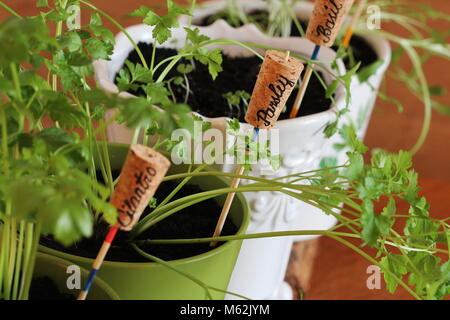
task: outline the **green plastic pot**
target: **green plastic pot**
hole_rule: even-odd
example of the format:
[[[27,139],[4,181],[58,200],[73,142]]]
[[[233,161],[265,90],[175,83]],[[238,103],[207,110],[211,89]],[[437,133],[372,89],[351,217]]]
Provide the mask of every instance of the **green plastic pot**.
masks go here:
[[[140,300],[166,300],[191,299],[200,300],[205,298],[205,293],[202,287],[179,273],[153,262],[143,262],[137,263],[104,261],[98,275],[104,280],[117,292],[121,299]],[[200,280],[210,286],[222,290],[226,290],[239,253],[242,241],[234,240],[226,243],[206,253],[188,258],[170,261],[172,265]],[[247,202],[242,194],[237,193],[230,210],[229,216],[238,227],[237,235],[245,234],[250,218]],[[219,177],[211,176],[193,177],[189,183],[199,185],[203,190],[207,190],[228,187],[230,183]],[[40,251],[65,259],[90,270],[93,259],[86,258],[61,252],[41,245]],[[116,144],[110,144],[109,149],[112,169],[120,169],[125,159],[128,149],[128,145]],[[187,171],[187,165],[172,165],[168,174],[175,174]],[[214,299],[224,299],[224,293],[210,290]],[[220,205],[224,203],[226,195],[215,198]]]
[[[41,277],[48,276],[54,281],[60,292],[67,294],[70,294],[77,297],[80,290],[76,289],[69,289],[67,285],[67,280],[70,275],[67,271],[68,266],[73,265],[73,263],[55,256],[54,256],[40,252],[38,252],[36,258],[36,263],[34,273],[34,277]],[[94,280],[87,300],[119,300],[119,297],[115,291],[99,277]],[[86,269],[80,267],[81,286],[88,277],[89,273]]]

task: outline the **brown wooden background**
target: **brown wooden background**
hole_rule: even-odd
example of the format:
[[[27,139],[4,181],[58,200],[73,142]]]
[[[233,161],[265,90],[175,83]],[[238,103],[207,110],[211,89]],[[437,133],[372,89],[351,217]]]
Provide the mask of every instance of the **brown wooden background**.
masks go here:
[[[310,287],[306,294],[305,299],[407,299],[411,297],[403,290],[399,290],[395,295],[391,295],[383,288],[379,290],[369,290],[366,286],[367,275],[366,268],[371,264],[350,250],[330,239],[322,238],[318,242],[318,249],[312,272]],[[422,190],[431,205],[431,215],[437,218],[449,217],[450,193],[450,117],[442,116],[433,111],[433,121],[431,131],[424,147],[415,156],[415,168],[420,173]],[[405,110],[402,114],[398,113],[395,106],[379,101],[370,124],[366,140],[366,144],[373,148],[382,148],[392,151],[411,148],[419,134],[423,117],[423,108],[421,102],[411,95],[404,86],[388,79],[386,83],[388,93],[403,102]],[[162,8],[165,1],[159,0],[150,1],[138,0],[91,0],[91,2],[127,26],[135,24],[138,20],[128,19],[123,19],[124,15],[142,4],[153,6],[160,3]],[[425,66],[428,79],[430,85],[443,85],[450,93],[450,62],[437,58],[429,61]],[[22,15],[31,15],[37,12],[34,0],[6,0],[5,2]],[[450,0],[419,0],[425,3],[450,15]],[[450,30],[450,22],[434,21],[429,25],[437,30],[446,31]],[[399,27],[386,24],[381,28],[401,34],[405,32]],[[450,105],[450,99],[448,94],[440,98],[440,102]],[[4,11],[0,11],[0,19],[4,19],[7,15]],[[410,65],[409,61],[400,61],[407,69]],[[110,23],[105,24],[115,32],[117,31]],[[407,208],[400,206],[400,210],[406,211]]]

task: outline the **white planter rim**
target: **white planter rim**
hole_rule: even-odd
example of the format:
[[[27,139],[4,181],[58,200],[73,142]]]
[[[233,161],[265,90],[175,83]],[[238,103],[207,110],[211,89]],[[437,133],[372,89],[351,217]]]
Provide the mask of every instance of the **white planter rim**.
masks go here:
[[[373,77],[377,77],[385,73],[391,61],[391,48],[388,40],[368,30],[368,33],[363,33],[360,31],[356,30],[355,34],[364,39],[374,50],[380,60],[384,61],[382,65],[377,70],[375,74],[371,75],[368,81]],[[216,12],[225,8],[228,3],[224,0],[213,0],[211,1],[207,1],[199,5],[198,8],[194,14],[193,21],[202,19]],[[297,16],[302,20],[308,20],[314,7],[313,2],[297,2],[293,9]],[[248,12],[254,10],[262,10],[267,9],[267,3],[260,0],[237,0],[238,5],[242,6],[244,10]],[[180,22],[186,24],[189,18],[188,16],[181,16]],[[355,81],[361,82],[356,77]]]

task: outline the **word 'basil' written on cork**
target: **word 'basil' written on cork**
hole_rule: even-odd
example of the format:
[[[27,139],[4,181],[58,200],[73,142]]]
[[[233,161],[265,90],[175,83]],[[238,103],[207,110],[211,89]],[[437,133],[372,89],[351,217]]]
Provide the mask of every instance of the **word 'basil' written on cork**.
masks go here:
[[[121,230],[127,231],[131,230],[140,217],[162,181],[170,166],[170,161],[159,153],[145,146],[136,144],[131,146],[121,172],[120,178],[112,195],[111,200],[112,205],[114,205],[118,212],[118,223]]]
[[[329,47],[333,45],[344,19],[354,0],[317,0],[313,12],[311,21],[308,25],[307,34],[307,38],[317,45]]]
[[[304,67],[300,61],[294,58],[289,56],[285,53],[272,50],[267,50],[254,88],[252,94],[245,118],[247,122],[256,128],[263,129],[269,129],[274,126],[289,97],[297,82]]]

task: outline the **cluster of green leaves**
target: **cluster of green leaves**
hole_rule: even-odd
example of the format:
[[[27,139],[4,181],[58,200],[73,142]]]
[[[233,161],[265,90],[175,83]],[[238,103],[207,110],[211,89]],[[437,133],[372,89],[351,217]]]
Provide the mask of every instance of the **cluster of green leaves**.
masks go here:
[[[9,214],[20,221],[39,223],[43,234],[52,235],[60,242],[65,245],[69,245],[83,237],[90,237],[93,229],[93,215],[91,210],[103,213],[105,219],[111,223],[116,223],[116,210],[106,201],[109,196],[109,189],[91,178],[83,168],[76,168],[85,161],[83,152],[85,148],[78,149],[66,155],[56,151],[65,146],[75,144],[78,139],[75,134],[70,134],[56,127],[45,129],[34,135],[23,133],[18,140],[17,149],[20,154],[20,158],[10,157],[9,162],[9,174],[2,177],[0,183],[2,198],[10,207]],[[84,201],[90,203],[88,207]],[[5,216],[1,218],[9,218]]]
[[[153,27],[152,33],[153,37],[159,44],[163,44],[165,42],[172,36],[171,28],[179,27],[178,16],[182,14],[190,14],[188,10],[177,5],[171,0],[167,0],[167,14],[160,16],[151,8],[146,6],[141,6],[129,15],[133,17],[138,17],[143,19],[143,23]]]
[[[196,60],[203,64],[208,66],[209,73],[214,80],[217,77],[218,73],[223,70],[221,66],[223,60],[222,58],[221,49],[217,49],[209,50],[202,47],[209,42],[210,38],[204,35],[200,34],[200,30],[197,28],[193,28],[186,27],[184,28],[187,33],[187,37],[188,41],[185,46],[180,52],[181,54],[185,53],[189,53]]]
[[[236,118],[240,119],[241,114],[246,112],[248,106],[248,102],[250,98],[251,97],[249,93],[244,90],[238,90],[235,92],[228,92],[224,94],[223,95],[223,99],[224,97],[227,101],[230,108],[230,116],[236,115],[234,111],[233,113],[233,107],[237,109]],[[243,113],[241,110],[241,102],[243,105]]]
[[[110,222],[114,222],[114,214],[106,200],[109,194],[87,174],[85,170],[92,154],[87,146],[92,136],[82,139],[75,133],[68,133],[64,130],[93,128],[92,119],[100,119],[104,112],[88,104],[84,97],[90,90],[86,80],[92,73],[92,61],[99,58],[107,59],[112,50],[113,39],[110,32],[103,28],[100,16],[92,12],[90,24],[84,28],[77,30],[58,31],[56,36],[51,35],[48,25],[55,22],[58,27],[70,16],[65,8],[57,4],[51,9],[46,1],[40,1],[38,5],[49,9],[34,17],[12,17],[0,23],[0,40],[6,45],[0,54],[0,90],[2,146],[1,160],[2,166],[1,200],[2,218],[7,219],[11,214],[20,220],[41,221],[44,232],[52,234],[64,244],[69,244],[92,231],[93,216],[87,209],[85,200],[95,209],[105,213]],[[52,119],[57,126],[44,128],[44,119]],[[61,91],[54,90],[61,84]]]
[[[412,154],[403,150],[394,155],[383,151],[374,152],[368,165],[364,163],[364,155],[368,148],[358,140],[354,128],[350,126],[343,126],[340,133],[345,143],[350,149],[348,153],[349,164],[339,169],[331,169],[336,174],[312,179],[313,185],[328,186],[332,192],[341,192],[343,187],[348,188],[348,198],[342,201],[349,207],[343,210],[351,219],[338,217],[342,224],[336,228],[346,227],[359,235],[364,244],[378,249],[377,262],[383,272],[388,290],[393,293],[399,284],[406,285],[401,278],[407,277],[409,286],[414,288],[415,296],[430,299],[440,299],[450,294],[449,262],[448,258],[443,262],[440,254],[447,252],[439,247],[449,245],[450,237],[449,226],[445,220],[437,220],[430,217],[426,198],[419,196],[418,175],[412,168]],[[332,207],[338,204],[336,196],[320,196],[318,201],[324,201]],[[409,214],[399,214],[397,204],[403,200],[409,207]],[[334,182],[345,181],[343,186],[337,187]]]
[[[26,299],[32,273],[32,267],[40,234],[50,235],[66,246],[92,234],[93,225],[100,216],[112,225],[116,222],[116,210],[108,202],[113,183],[105,131],[108,124],[104,117],[107,110],[115,111],[114,120],[119,119],[130,127],[153,125],[156,120],[162,120],[164,131],[184,123],[188,108],[169,108],[165,114],[151,102],[169,103],[167,97],[157,83],[148,82],[152,98],[125,99],[91,87],[90,79],[93,74],[93,60],[107,59],[112,52],[114,41],[111,31],[103,27],[102,10],[89,10],[89,23],[76,29],[64,29],[67,20],[75,18],[71,9],[79,1],[57,1],[50,6],[47,1],[39,1],[40,14],[32,17],[21,17],[5,5],[0,4],[15,16],[0,22],[0,40],[6,46],[0,53],[0,252],[0,299]],[[143,70],[133,70],[132,76],[138,77],[136,81],[149,80]],[[52,24],[56,24],[56,34],[50,32]],[[97,171],[101,172],[103,181],[98,180]],[[82,1],[88,8],[94,9],[88,2]]]
[[[280,192],[316,207],[338,219],[338,224],[329,230],[317,230],[285,231],[214,238],[217,241],[314,234],[327,236],[349,247],[380,268],[384,275],[387,289],[393,293],[399,285],[417,299],[441,299],[450,295],[449,261],[450,227],[447,219],[439,220],[431,218],[426,198],[419,196],[418,175],[412,168],[412,159],[410,153],[403,151],[393,154],[380,151],[373,154],[369,162],[365,163],[364,158],[368,149],[357,137],[353,127],[345,126],[339,131],[349,150],[348,155],[349,161],[345,165],[337,166],[329,159],[323,160],[324,168],[317,170],[270,179],[219,172],[203,172],[200,167],[190,172],[166,177],[167,180],[182,179],[181,185],[193,177],[213,175],[245,178],[253,182],[234,189],[235,192],[268,191]],[[134,234],[139,234],[162,219],[174,214],[189,204],[198,202],[230,190],[224,189],[204,192],[179,199],[175,203],[162,204],[150,215],[139,222]],[[172,244],[208,242],[213,238],[196,239],[157,239],[135,240],[135,244]],[[229,121],[229,130],[239,136],[239,121]],[[376,255],[371,255],[360,247],[369,246],[376,250]],[[402,201],[409,208],[408,213],[401,213],[399,205]],[[181,271],[172,266],[175,271]]]

